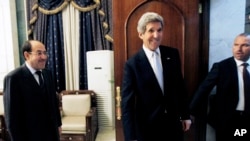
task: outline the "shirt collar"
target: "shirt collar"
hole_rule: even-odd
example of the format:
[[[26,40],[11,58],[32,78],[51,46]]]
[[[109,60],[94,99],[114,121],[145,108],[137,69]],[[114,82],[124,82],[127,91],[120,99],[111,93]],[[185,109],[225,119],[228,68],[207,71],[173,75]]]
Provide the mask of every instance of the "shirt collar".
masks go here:
[[[143,45],[143,49],[145,52],[146,56],[152,56],[152,53],[155,52],[149,49]],[[159,46],[158,49],[157,47],[155,51],[158,52],[156,53],[160,55],[160,53]]]
[[[246,63],[242,61],[241,60],[237,60],[235,57],[234,59],[238,67],[242,65],[244,63]],[[246,62],[247,63],[250,64],[250,60],[249,58]]]
[[[34,74],[36,74],[34,73],[38,70],[36,70],[29,65],[29,63],[25,62],[25,63],[27,67],[33,75]]]

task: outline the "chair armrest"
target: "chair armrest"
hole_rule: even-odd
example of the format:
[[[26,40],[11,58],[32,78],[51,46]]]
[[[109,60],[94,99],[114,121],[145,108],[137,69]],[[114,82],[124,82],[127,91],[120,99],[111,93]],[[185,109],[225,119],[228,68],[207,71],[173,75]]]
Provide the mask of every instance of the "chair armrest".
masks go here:
[[[3,123],[4,125],[3,121],[4,123],[3,115],[0,115],[0,123],[1,121],[0,126],[0,138],[3,139],[4,137],[4,128]]]
[[[97,112],[96,107],[92,107],[91,109],[86,116],[86,132],[90,133],[89,134],[89,135],[90,136],[86,137],[90,139],[90,141],[94,141],[97,133],[98,125]]]
[[[1,134],[1,138],[5,140],[6,140],[8,135],[6,134],[8,134],[6,128],[4,115],[0,115],[0,119],[1,125],[0,126]]]
[[[97,115],[96,111],[96,107],[92,107],[88,113],[87,112],[86,119],[86,126],[90,127],[88,126],[90,126],[92,121],[93,121],[93,118],[94,120]]]
[[[93,114],[97,114],[96,111],[96,107],[91,107],[91,108],[87,114],[86,117],[93,116],[95,115]]]
[[[95,107],[93,107],[93,111],[95,111],[93,116],[92,119],[92,141],[95,141],[99,128],[97,127],[99,127],[98,122],[98,117],[97,108]]]

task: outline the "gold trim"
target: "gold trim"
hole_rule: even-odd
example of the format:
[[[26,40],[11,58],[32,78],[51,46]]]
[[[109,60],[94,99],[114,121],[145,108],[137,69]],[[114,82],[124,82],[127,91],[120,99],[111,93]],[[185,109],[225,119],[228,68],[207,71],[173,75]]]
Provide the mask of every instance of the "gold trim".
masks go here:
[[[30,25],[35,23],[37,19],[37,16],[35,16],[31,18],[29,22]]]
[[[33,30],[31,29],[28,30],[28,35],[31,35],[33,32]]]
[[[100,0],[94,0],[95,4],[93,5],[88,6],[84,7],[82,7],[77,4],[73,1],[69,2],[71,3],[73,7],[82,12],[87,12],[91,11],[96,8],[99,7],[100,3]]]
[[[34,11],[37,9],[38,9],[39,5],[37,3],[35,4],[34,4],[31,10]]]
[[[103,10],[99,10],[98,13],[99,15],[104,16],[105,16],[105,14]]]
[[[69,1],[70,0],[65,0],[60,6],[52,10],[47,10],[41,7],[38,8],[39,11],[44,14],[49,15],[56,14],[60,12],[68,5]]]
[[[121,96],[120,88],[118,85],[116,88],[116,94],[117,92],[116,99],[116,110],[117,120],[121,120],[122,115],[121,108],[121,99],[122,101]]]
[[[108,26],[107,22],[103,22],[103,27],[106,29],[108,29],[109,26]]]
[[[106,34],[105,37],[108,41],[113,43],[114,40],[113,39],[110,35]]]

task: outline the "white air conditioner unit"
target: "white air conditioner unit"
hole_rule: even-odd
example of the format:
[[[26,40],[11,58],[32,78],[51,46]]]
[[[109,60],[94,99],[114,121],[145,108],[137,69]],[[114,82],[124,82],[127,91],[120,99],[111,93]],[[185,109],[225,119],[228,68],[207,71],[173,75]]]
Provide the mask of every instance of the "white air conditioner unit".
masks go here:
[[[97,103],[98,121],[99,127],[109,127],[114,128],[115,124],[115,118],[114,87],[114,55],[113,51],[109,50],[99,50],[95,51],[88,51],[87,54],[87,70],[88,84],[88,88],[89,90],[93,90],[97,95]]]

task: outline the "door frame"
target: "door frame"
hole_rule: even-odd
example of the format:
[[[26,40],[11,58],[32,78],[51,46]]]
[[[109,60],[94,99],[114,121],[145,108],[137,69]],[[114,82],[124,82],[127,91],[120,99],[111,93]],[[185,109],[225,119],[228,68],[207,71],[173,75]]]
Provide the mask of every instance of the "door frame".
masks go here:
[[[209,54],[209,20],[210,4],[210,0],[199,0],[200,21],[199,32],[200,40],[198,41],[199,43],[199,57],[198,68],[192,68],[194,69],[198,69],[197,73],[198,81],[196,87],[198,87],[198,83],[199,83],[204,79],[208,72]],[[121,83],[122,81],[122,73],[123,73],[120,68],[123,68],[124,63],[116,63],[120,61],[116,58],[121,58],[120,54],[115,52],[114,56],[115,58],[115,89],[116,96],[115,97],[116,112],[115,115],[115,122],[116,126],[122,127],[122,124],[120,120],[121,109],[116,108],[120,106],[118,101],[121,101],[120,96],[121,91],[118,87],[122,85]],[[205,141],[206,139],[206,126],[203,121],[196,120],[195,124],[194,125],[193,123],[194,131],[191,136],[197,141]],[[122,28],[124,24],[119,21],[115,21],[115,24],[113,24],[113,31],[117,30],[114,28]],[[116,5],[118,2],[115,0],[113,0],[112,4],[115,9],[122,9],[122,5]],[[120,10],[114,11],[114,9],[112,14],[113,16],[114,17],[118,17],[122,14]],[[116,131],[116,136],[123,136],[123,132],[120,132],[124,129],[117,129],[121,131]],[[133,1],[129,1],[131,5],[136,5],[140,4]],[[119,35],[121,39],[122,38],[125,38],[124,35]],[[122,33],[115,33],[114,31],[114,36]],[[114,51],[119,46],[114,46]],[[122,59],[126,60],[128,58],[122,58]],[[118,19],[114,18],[113,19],[113,21]],[[193,93],[189,95],[192,97]],[[124,17],[120,17],[121,18],[126,18]],[[113,3],[116,2],[116,4]],[[116,40],[113,41],[116,42]],[[122,50],[125,51],[127,50]]]

